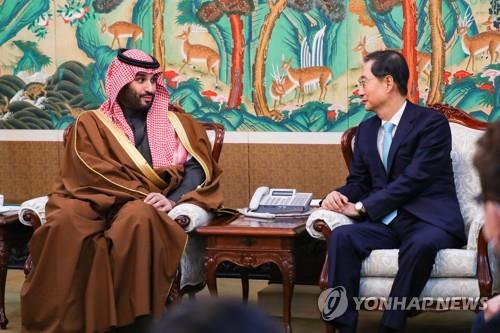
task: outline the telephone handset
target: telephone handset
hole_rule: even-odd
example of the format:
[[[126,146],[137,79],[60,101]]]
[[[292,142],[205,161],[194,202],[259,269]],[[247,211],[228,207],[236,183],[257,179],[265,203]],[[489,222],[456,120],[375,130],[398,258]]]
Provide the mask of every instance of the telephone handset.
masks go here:
[[[271,189],[268,187],[263,186],[258,188],[257,188],[249,204],[249,211],[263,213],[300,213],[308,211],[310,208],[310,203],[312,199],[312,193],[297,193],[295,189]]]

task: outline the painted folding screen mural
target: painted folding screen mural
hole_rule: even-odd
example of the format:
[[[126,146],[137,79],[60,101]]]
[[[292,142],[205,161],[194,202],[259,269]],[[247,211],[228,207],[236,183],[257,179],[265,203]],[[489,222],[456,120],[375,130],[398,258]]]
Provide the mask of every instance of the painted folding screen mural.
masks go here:
[[[401,49],[404,42],[417,50],[409,61],[415,68],[417,89],[412,96],[422,104],[441,102],[463,109],[478,119],[490,121],[500,118],[500,2],[496,0],[171,0],[0,0],[0,129],[64,129],[81,112],[98,107],[104,100],[104,78],[108,65],[120,47],[139,48],[157,57],[162,64],[172,103],[179,104],[197,119],[221,123],[230,131],[253,131],[340,132],[371,115],[364,110],[357,92],[357,80],[361,70],[363,54],[379,49]],[[404,20],[415,37],[402,41]]]

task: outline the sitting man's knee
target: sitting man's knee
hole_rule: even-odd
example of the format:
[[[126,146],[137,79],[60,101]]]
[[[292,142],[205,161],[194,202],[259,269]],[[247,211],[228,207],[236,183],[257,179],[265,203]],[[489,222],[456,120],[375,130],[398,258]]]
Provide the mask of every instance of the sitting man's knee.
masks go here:
[[[332,230],[332,231],[330,235],[330,242],[335,242],[337,243],[349,239],[352,232],[353,231],[350,225],[342,225]]]
[[[155,208],[151,204],[146,204],[143,200],[139,199],[136,200],[128,201],[120,208],[120,212],[134,215],[132,214],[137,214],[144,213],[144,211],[148,211]]]
[[[117,212],[115,216],[115,220],[118,217],[123,216],[127,217],[127,221],[131,221],[128,223],[132,223],[132,221],[138,221],[149,218],[153,215],[151,215],[155,209],[152,205],[147,204],[141,200],[132,200],[124,204]]]
[[[406,251],[408,251],[416,254],[425,255],[434,255],[438,252],[438,247],[436,243],[424,237],[418,237],[420,238],[415,238],[406,244]]]

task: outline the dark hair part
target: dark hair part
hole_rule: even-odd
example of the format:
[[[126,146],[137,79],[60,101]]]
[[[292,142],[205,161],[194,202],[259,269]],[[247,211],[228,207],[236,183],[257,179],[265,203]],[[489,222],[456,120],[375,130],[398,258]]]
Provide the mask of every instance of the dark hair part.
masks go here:
[[[498,121],[489,124],[485,133],[477,142],[477,148],[475,153],[473,162],[479,174],[482,189],[482,193],[484,200],[490,200],[500,203],[500,125],[500,121]]]
[[[407,85],[409,77],[409,71],[407,63],[402,54],[393,50],[383,50],[379,51],[376,51],[369,54],[364,58],[364,62],[373,61],[371,69],[373,75],[378,78],[381,79],[388,75],[392,76],[397,86],[399,91],[403,96],[407,96]]]

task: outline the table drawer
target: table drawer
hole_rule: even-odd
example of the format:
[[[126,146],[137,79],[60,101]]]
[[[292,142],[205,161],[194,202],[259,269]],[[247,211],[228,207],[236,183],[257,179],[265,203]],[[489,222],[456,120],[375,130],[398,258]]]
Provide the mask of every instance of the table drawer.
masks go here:
[[[278,250],[290,250],[293,244],[293,239],[287,238],[276,238],[244,236],[238,237],[231,236],[225,237],[220,236],[216,237],[208,237],[207,242],[207,249],[242,249],[265,250],[275,249]]]

